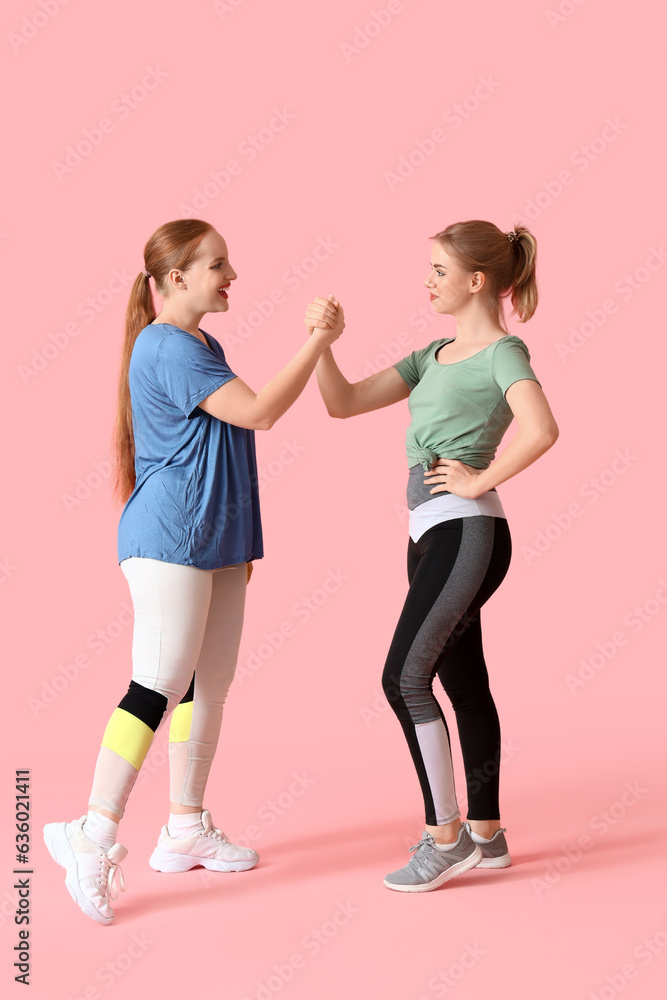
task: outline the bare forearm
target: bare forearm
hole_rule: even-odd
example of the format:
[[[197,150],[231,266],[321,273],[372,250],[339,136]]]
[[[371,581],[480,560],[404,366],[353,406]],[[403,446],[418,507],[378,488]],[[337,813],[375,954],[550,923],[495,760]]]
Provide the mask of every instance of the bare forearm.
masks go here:
[[[336,417],[344,417],[347,413],[353,396],[353,385],[347,381],[336,364],[331,347],[327,347],[322,353],[316,366],[316,375],[321,394],[329,415]]]
[[[519,429],[505,450],[487,469],[483,470],[475,480],[476,498],[487,491],[511,478],[532,464],[554,444],[557,436],[535,433]]]
[[[308,339],[297,353],[280,372],[263,387],[256,395],[263,416],[270,426],[288,410],[304,389],[317,363],[322,351],[322,341],[314,334]]]

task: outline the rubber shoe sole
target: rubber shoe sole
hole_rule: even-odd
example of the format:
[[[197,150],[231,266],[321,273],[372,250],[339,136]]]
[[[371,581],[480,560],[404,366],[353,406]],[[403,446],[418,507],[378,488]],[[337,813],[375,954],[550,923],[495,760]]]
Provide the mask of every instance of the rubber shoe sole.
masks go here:
[[[445,870],[433,880],[427,883],[412,885],[396,884],[383,879],[383,884],[387,887],[394,890],[406,892],[422,892],[434,890],[453,878],[479,865],[482,855],[479,845],[475,845],[475,851],[468,857],[463,859]]]
[[[178,873],[188,871],[196,867],[201,866],[211,871],[226,872],[244,871],[253,868],[259,859],[244,861],[239,860],[227,862],[215,859],[177,854],[156,847],[149,859],[149,864],[152,869],[159,872]]]
[[[487,869],[502,869],[510,866],[512,861],[504,835],[506,830],[501,827],[501,835],[498,843],[477,844],[482,849],[482,859],[477,867]],[[467,820],[464,824],[470,836],[472,831]],[[505,847],[505,853],[499,855],[496,851],[504,849]]]
[[[476,867],[486,869],[500,869],[508,867],[511,865],[511,855],[508,853],[498,858],[486,858],[482,857],[482,859]]]
[[[56,863],[66,869],[65,884],[69,893],[85,915],[99,923],[106,925],[113,923],[114,917],[108,918],[101,914],[94,905],[81,890],[79,885],[77,861],[66,832],[66,822],[46,824],[43,829],[43,837],[50,854]]]

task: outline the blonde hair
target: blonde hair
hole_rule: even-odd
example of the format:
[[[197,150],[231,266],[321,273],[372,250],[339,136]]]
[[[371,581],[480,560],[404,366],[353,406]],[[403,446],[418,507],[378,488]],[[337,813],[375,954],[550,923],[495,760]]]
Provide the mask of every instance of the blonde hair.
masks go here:
[[[491,222],[480,220],[471,220],[452,224],[431,238],[441,243],[446,252],[463,268],[469,272],[482,271],[485,275],[485,283],[482,292],[486,306],[504,331],[508,333],[504,313],[503,300],[509,296],[513,307],[512,315],[517,315],[522,324],[531,318],[537,308],[538,294],[535,269],[537,249],[535,237],[524,225],[515,226],[513,232],[515,239],[511,241],[508,235]]]

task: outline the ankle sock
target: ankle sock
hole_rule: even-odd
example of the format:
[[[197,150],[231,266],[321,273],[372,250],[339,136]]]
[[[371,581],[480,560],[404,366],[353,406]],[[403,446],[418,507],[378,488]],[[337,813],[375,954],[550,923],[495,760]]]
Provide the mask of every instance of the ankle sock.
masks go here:
[[[183,814],[169,814],[168,827],[169,835],[173,838],[178,838],[187,837],[197,832],[203,828],[202,819],[202,811]]]
[[[86,819],[82,827],[83,833],[91,840],[106,851],[110,850],[117,841],[118,827],[118,823],[96,811],[88,811]]]
[[[477,843],[490,843],[492,838],[483,838],[473,830],[470,835],[473,841]]]
[[[455,847],[459,841],[459,839],[462,827],[461,827],[457,836],[453,842],[449,843],[442,844],[436,842],[434,846],[439,850],[448,851]]]

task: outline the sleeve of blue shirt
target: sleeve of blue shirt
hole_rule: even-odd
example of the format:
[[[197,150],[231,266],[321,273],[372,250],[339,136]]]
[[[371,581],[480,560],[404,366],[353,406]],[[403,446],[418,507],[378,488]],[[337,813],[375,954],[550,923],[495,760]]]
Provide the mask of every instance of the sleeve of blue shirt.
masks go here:
[[[199,403],[218,388],[237,376],[233,373],[228,364],[194,336],[189,337],[191,341],[170,334],[159,344],[156,362],[156,377],[168,397],[184,414],[188,419],[192,417]]]
[[[492,365],[492,377],[501,390],[504,396],[511,385],[518,380],[525,379],[533,380],[540,384],[529,362],[530,356],[527,346],[522,340],[516,338],[512,340],[500,341],[493,352]]]

